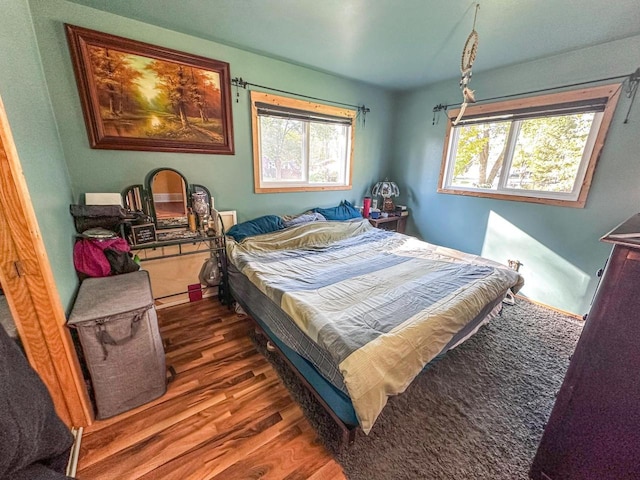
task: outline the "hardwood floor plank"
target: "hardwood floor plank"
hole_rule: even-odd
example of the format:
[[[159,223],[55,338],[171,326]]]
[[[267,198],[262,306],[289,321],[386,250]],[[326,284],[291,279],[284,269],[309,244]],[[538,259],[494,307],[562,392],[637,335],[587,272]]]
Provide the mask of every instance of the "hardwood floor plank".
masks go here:
[[[240,478],[251,479],[265,479],[274,478],[281,479],[285,476],[283,471],[286,467],[289,450],[289,444],[296,439],[302,433],[300,428],[296,423],[288,428],[281,430],[275,438],[267,444],[264,444],[249,454],[244,456],[241,462],[236,462],[224,470],[212,477],[207,477],[216,480],[231,480]]]
[[[85,430],[87,435],[98,431],[113,424],[122,422],[133,415],[146,411],[155,406],[161,404],[174,398],[189,394],[202,386],[210,385],[219,382],[228,382],[232,384],[236,381],[242,380],[242,375],[248,376],[252,372],[256,374],[269,370],[268,362],[255,352],[244,352],[228,359],[203,365],[179,375],[169,386],[166,394],[158,399],[117,416],[96,422]]]
[[[241,463],[236,463],[212,478],[216,480],[236,479],[240,478],[274,480],[303,480],[309,477],[310,473],[320,468],[325,461],[321,458],[315,458],[323,450],[322,446],[313,443],[313,436],[305,419],[300,417],[299,421],[290,427],[282,431],[278,437],[268,444],[264,445],[244,458]]]
[[[257,351],[246,335],[253,328],[251,320],[232,311],[211,299],[167,308],[158,312],[160,331],[166,346],[167,365],[172,364],[179,373],[163,397],[113,418],[99,421],[86,429],[81,448],[77,479],[145,479],[206,480],[258,478],[295,480],[299,479],[332,480],[345,478],[340,467],[317,441],[315,433],[267,361]]]
[[[345,480],[346,478],[342,469],[335,461],[329,461],[331,462],[324,463],[322,467],[315,471],[313,474],[308,477],[307,476],[308,480]]]
[[[246,338],[240,338],[236,341],[232,343],[226,342],[219,343],[209,348],[202,349],[200,352],[190,352],[184,355],[175,357],[171,359],[171,363],[179,374],[180,373],[200,365],[234,356],[240,353],[247,352],[251,347],[250,339]]]
[[[267,444],[279,435],[283,427],[291,425],[300,419],[283,421],[281,414],[275,414],[258,421],[254,419],[247,423],[243,429],[237,428],[224,434],[212,438],[195,449],[166,463],[143,478],[149,478],[186,479],[203,480],[214,477],[223,470],[234,464],[242,461],[245,456],[263,445]],[[295,408],[292,403],[288,408]]]
[[[244,410],[241,415],[236,415],[232,421],[233,400],[228,400],[212,407],[198,412],[182,421],[158,432],[153,436],[126,448],[83,470],[87,479],[125,478],[125,475],[132,475],[128,478],[138,478],[167,462],[168,459],[179,457],[194,448],[213,440],[224,441],[227,437],[235,435],[234,429],[220,430],[218,425],[230,422],[235,426],[243,427],[241,431],[254,423],[275,418],[281,420],[278,411],[293,402],[285,395],[280,395],[275,401],[265,402],[254,410]],[[137,458],[144,458],[145,462],[138,462]]]
[[[82,461],[82,466],[89,466],[124,449],[133,443],[137,443],[174,424],[186,419],[192,415],[210,407],[227,401],[229,394],[246,389],[248,385],[263,385],[267,382],[272,383],[275,379],[270,379],[263,373],[257,375],[247,372],[242,375],[247,378],[234,385],[230,385],[222,389],[219,385],[207,386],[191,392],[188,399],[177,397],[131,416],[127,422],[127,435],[123,437],[122,426],[114,424],[101,430],[100,435],[88,435],[85,439],[83,444],[85,451]]]

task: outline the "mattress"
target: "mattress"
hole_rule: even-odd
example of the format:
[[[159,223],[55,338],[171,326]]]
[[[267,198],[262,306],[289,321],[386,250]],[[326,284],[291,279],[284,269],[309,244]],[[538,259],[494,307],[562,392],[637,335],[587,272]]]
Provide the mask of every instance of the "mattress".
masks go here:
[[[261,326],[266,328],[289,348],[305,359],[331,384],[346,395],[348,395],[342,375],[326,350],[322,349],[319,345],[306,336],[290,317],[262,292],[231,264],[228,268],[228,276],[232,295],[253,318],[260,321]]]
[[[323,399],[336,416],[348,427],[357,426],[359,422],[343,381],[341,373],[325,352],[299,329],[288,315],[277,306],[231,264],[228,269],[230,290],[233,297],[256,322],[313,388]],[[443,357],[446,352],[462,343],[469,338],[483,325],[500,314],[502,306],[502,296],[490,304],[471,322],[450,341],[437,356],[424,367],[423,372]]]
[[[309,338],[321,354],[313,360],[314,366],[340,390],[348,393],[364,432],[369,431],[390,395],[401,393],[425,365],[473,326],[482,313],[486,314],[509,288],[516,290],[522,285],[522,279],[516,272],[489,260],[429,244],[404,235],[372,228],[367,221],[355,222],[316,222],[246,239],[242,243],[228,242],[227,250],[230,261],[259,291],[288,316],[287,323],[294,328],[277,327],[276,335],[288,338]],[[328,364],[336,366],[339,376]]]

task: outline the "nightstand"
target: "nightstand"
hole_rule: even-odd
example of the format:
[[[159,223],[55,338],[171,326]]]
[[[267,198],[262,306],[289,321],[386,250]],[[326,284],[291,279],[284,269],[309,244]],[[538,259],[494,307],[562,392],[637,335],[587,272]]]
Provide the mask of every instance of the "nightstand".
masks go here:
[[[373,219],[369,218],[369,221],[374,227],[386,230],[395,231],[399,233],[404,233],[405,231],[408,215],[404,216],[390,216],[385,218],[381,218]]]

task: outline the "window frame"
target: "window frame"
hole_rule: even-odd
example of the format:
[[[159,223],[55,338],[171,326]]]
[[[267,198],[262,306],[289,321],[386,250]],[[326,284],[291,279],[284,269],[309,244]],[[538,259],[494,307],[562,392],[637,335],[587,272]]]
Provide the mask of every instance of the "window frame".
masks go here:
[[[480,105],[467,106],[464,116],[490,116],[507,115],[511,112],[529,108],[549,106],[594,99],[606,99],[596,134],[590,133],[585,148],[585,152],[590,142],[593,142],[593,148],[587,160],[583,157],[576,176],[577,180],[584,174],[580,186],[571,193],[532,191],[531,195],[510,192],[523,192],[519,189],[507,188],[504,171],[509,171],[513,159],[511,155],[505,157],[499,181],[499,190],[464,189],[459,187],[447,186],[451,179],[451,173],[453,165],[449,165],[449,153],[456,150],[451,148],[456,140],[458,130],[454,129],[453,122],[461,109],[449,111],[444,142],[442,159],[437,191],[439,193],[489,198],[579,208],[584,208],[593,177],[620,94],[621,84],[618,83],[594,87]],[[509,136],[516,135],[514,124],[523,120],[512,120]],[[511,150],[515,149],[515,142],[511,142]],[[595,115],[594,124],[598,121],[598,114]],[[549,198],[551,197],[567,197],[565,198]]]
[[[252,135],[254,178],[254,193],[279,193],[309,191],[321,191],[352,190],[352,184],[354,156],[356,110],[338,107],[270,94],[264,92],[250,91],[251,105]],[[260,149],[261,143],[261,136],[257,103],[270,104],[276,106],[304,111],[306,112],[346,118],[350,120],[350,133],[348,137],[347,154],[345,170],[345,184],[310,184],[308,177],[308,152],[310,147],[305,137],[303,141],[303,147],[307,152],[307,158],[303,160],[303,165],[307,166],[304,182],[295,182],[290,185],[278,184],[270,187],[267,182],[262,182],[261,153]],[[307,131],[309,123],[307,121],[305,128]]]

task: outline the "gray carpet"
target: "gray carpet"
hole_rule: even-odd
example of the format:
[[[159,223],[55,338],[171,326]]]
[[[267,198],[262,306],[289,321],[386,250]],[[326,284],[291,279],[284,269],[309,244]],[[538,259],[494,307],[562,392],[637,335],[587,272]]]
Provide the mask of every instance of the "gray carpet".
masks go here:
[[[359,431],[355,444],[348,448],[338,446],[338,428],[276,354],[266,354],[319,433],[321,441],[331,450],[349,478],[354,480],[449,479],[525,479],[538,444],[582,327],[580,323],[568,317],[519,299],[515,306],[505,306],[502,315],[480,330],[476,335],[419,375],[404,394],[391,398],[368,437]]]

